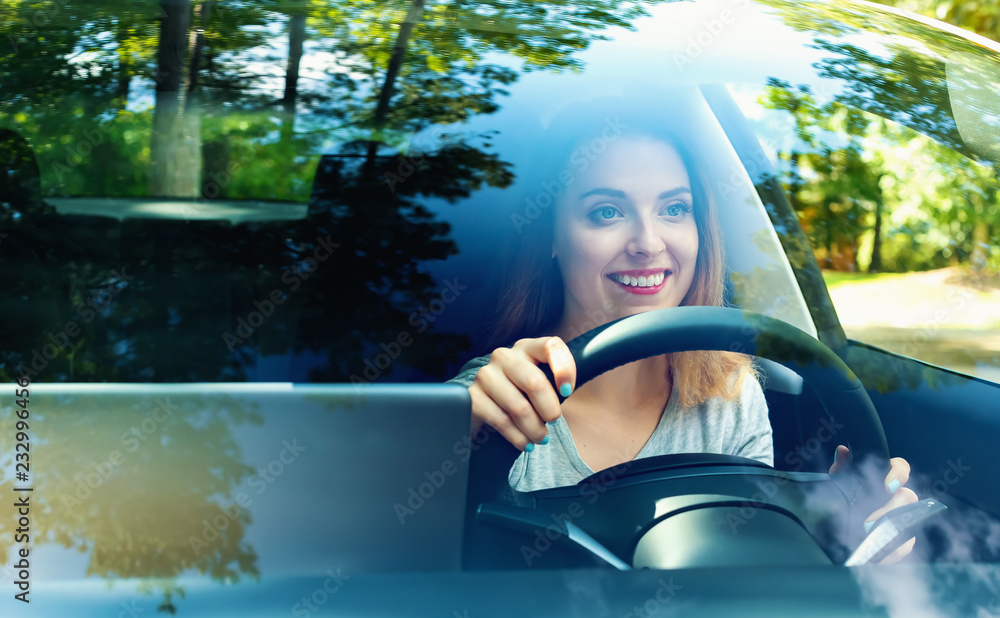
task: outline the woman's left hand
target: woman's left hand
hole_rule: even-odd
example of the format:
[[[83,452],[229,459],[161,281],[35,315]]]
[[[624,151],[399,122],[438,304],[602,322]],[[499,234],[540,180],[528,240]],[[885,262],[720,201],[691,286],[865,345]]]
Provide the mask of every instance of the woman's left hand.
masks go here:
[[[889,511],[899,507],[916,502],[918,498],[914,492],[905,486],[909,478],[910,466],[906,460],[897,457],[890,460],[891,468],[884,481],[884,488],[891,497],[885,505],[868,516],[865,521],[867,533],[870,529],[870,524]],[[911,538],[881,561],[880,564],[887,564],[897,562],[910,553],[915,545],[915,538]],[[836,448],[835,460],[828,473],[832,474],[839,470],[846,464],[850,457],[850,450],[845,446],[841,445]]]

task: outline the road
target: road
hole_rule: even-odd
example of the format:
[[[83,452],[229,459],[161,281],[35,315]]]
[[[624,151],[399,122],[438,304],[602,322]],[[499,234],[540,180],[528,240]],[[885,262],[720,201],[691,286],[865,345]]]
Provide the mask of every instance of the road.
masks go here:
[[[1000,383],[1000,285],[995,281],[969,281],[958,268],[946,268],[933,271],[884,276],[871,280],[844,281],[831,287],[831,295],[848,337],[921,360]]]

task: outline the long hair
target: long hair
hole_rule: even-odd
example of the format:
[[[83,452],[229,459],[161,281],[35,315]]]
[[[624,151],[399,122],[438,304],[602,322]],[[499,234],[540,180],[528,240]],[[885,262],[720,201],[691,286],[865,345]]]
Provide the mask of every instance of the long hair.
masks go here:
[[[555,328],[564,311],[563,282],[556,258],[551,257],[555,206],[564,189],[568,163],[581,155],[581,145],[594,146],[626,135],[651,138],[670,144],[679,154],[691,181],[693,208],[699,242],[696,268],[691,285],[680,306],[724,306],[724,263],[723,246],[716,206],[696,158],[658,114],[627,108],[621,100],[605,101],[577,106],[561,112],[549,125],[534,163],[529,168],[531,175],[525,197],[511,215],[512,236],[508,242],[502,258],[507,267],[497,306],[497,313],[486,339],[488,349],[510,345],[521,338],[536,337]],[[757,377],[756,367],[749,356],[725,351],[689,351],[668,354],[668,379],[679,390],[681,405],[691,407],[718,395],[731,400],[738,397],[746,377]],[[612,318],[601,310],[592,310],[587,316],[585,331],[607,323]]]

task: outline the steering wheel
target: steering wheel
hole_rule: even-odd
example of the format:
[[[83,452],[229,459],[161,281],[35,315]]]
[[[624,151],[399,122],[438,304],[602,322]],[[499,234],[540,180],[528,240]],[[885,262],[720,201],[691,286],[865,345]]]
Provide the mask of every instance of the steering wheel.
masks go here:
[[[870,397],[853,371],[827,346],[803,331],[783,321],[739,309],[707,306],[691,306],[653,310],[620,319],[593,329],[567,343],[577,367],[576,388],[611,369],[637,360],[672,352],[704,350],[737,352],[756,356],[776,362],[799,374],[813,389],[826,411],[844,423],[855,462],[871,456],[888,463],[889,455],[883,428]],[[554,386],[556,381],[545,364],[542,368]]]
[[[613,368],[645,358],[673,352],[704,350],[728,351],[752,355],[778,363],[800,375],[813,390],[828,414],[840,422],[855,464],[871,456],[888,471],[889,454],[883,428],[873,404],[859,379],[832,350],[805,332],[780,320],[734,308],[696,306],[653,310],[610,322],[567,342],[577,368],[576,388]],[[561,503],[575,488],[557,488],[511,496],[506,473],[521,452],[500,437],[485,441],[482,454],[473,457],[470,472],[468,522],[496,518],[497,508],[508,508],[487,503],[503,500],[500,496],[505,492],[519,504]],[[616,485],[640,484],[659,475],[664,478],[699,466],[722,479],[727,465],[732,470],[753,468],[764,473],[782,474],[755,460],[719,454],[678,454],[652,457],[630,463],[630,472],[617,479]],[[477,555],[489,551],[491,541],[471,535],[467,526],[465,561],[469,565],[477,562]],[[855,477],[866,488],[875,486],[859,466],[853,464]],[[555,380],[547,365],[540,367],[554,385]],[[579,484],[596,483],[599,472]],[[613,549],[625,550],[625,545]],[[492,542],[501,542],[498,536]]]

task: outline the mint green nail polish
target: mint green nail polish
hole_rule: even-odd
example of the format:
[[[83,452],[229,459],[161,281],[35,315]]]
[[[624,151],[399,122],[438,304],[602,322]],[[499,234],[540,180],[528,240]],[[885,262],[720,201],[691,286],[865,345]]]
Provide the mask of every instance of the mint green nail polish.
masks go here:
[[[565,398],[571,395],[573,390],[571,385],[569,383],[565,383],[560,386],[560,394]]]
[[[874,521],[869,521],[864,523],[864,525],[866,533],[870,532],[871,529],[874,523]]]
[[[833,464],[836,464],[839,452],[839,449],[835,449],[835,454],[833,462]]]
[[[898,479],[894,479],[888,483],[888,488],[891,493],[895,493],[900,487],[900,483]]]
[[[544,445],[549,443],[550,439],[549,435],[546,435],[540,442],[539,444]]]
[[[526,451],[524,452],[531,452],[533,451],[535,446],[534,443],[529,442],[526,446],[524,450]]]

